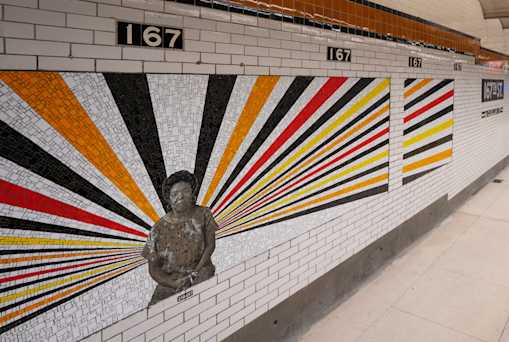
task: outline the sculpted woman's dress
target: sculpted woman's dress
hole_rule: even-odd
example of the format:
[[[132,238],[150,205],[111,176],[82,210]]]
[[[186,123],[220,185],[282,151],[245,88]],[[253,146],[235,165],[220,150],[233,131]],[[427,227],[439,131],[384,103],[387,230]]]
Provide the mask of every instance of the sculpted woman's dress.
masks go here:
[[[163,182],[163,196],[169,205],[167,214],[158,221],[153,227],[142,254],[148,260],[150,276],[158,283],[149,305],[153,304],[187,288],[194,284],[201,282],[213,276],[215,272],[215,268],[211,260],[211,256],[215,248],[215,232],[218,227],[209,208],[196,205],[196,180],[193,174],[186,171],[180,171],[173,174]]]

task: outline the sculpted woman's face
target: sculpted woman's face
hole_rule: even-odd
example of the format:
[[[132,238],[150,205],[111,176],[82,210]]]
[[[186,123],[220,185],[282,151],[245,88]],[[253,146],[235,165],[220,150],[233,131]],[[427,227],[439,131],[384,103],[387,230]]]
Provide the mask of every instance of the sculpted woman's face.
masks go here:
[[[191,208],[195,205],[195,200],[192,187],[189,183],[182,181],[176,183],[171,187],[170,192],[170,204],[173,210],[178,212],[182,212],[187,210]]]

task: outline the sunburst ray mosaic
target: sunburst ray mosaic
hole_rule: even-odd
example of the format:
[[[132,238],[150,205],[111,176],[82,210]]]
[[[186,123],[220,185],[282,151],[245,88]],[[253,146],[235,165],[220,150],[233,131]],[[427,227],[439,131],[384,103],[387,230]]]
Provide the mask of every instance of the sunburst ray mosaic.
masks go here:
[[[248,76],[220,75],[169,75],[21,72],[0,72],[0,135],[2,139],[0,146],[0,306],[0,333],[8,330],[144,264],[140,253],[151,227],[164,213],[161,185],[166,176],[181,168],[194,171],[200,186],[199,203],[210,207],[220,227],[216,237],[221,238],[289,220],[388,191],[390,84],[388,79],[378,78]]]
[[[404,99],[403,164],[403,184],[407,184],[425,175],[442,167],[451,161],[453,150],[453,136],[454,88],[454,81],[450,79],[405,79]]]

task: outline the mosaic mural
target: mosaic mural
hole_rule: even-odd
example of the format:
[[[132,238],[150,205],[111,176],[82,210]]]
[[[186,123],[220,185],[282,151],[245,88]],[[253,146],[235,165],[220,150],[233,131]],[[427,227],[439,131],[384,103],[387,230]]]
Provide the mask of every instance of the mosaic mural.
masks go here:
[[[411,182],[445,165],[451,161],[453,148],[453,121],[454,99],[454,83],[452,79],[406,79],[404,83],[404,98],[403,165],[403,185]]]
[[[24,72],[0,72],[0,137],[0,264],[0,333],[8,330],[144,264],[141,252],[151,228],[164,214],[168,204],[164,202],[161,184],[167,176],[180,169],[192,171],[197,178],[198,204],[209,207],[219,226],[215,238],[222,238],[284,221],[388,191],[390,81],[382,78],[244,76],[224,75],[166,75]],[[432,135],[442,140],[446,129],[438,129],[453,112],[418,123],[420,128],[432,121],[434,131],[408,145],[413,148]],[[419,107],[424,100],[452,87],[452,81],[442,81],[427,95],[413,100],[408,110]],[[416,87],[424,81],[406,81],[407,88]],[[435,146],[447,152],[448,140]],[[427,163],[432,170],[438,163]],[[435,156],[436,148],[428,149]]]

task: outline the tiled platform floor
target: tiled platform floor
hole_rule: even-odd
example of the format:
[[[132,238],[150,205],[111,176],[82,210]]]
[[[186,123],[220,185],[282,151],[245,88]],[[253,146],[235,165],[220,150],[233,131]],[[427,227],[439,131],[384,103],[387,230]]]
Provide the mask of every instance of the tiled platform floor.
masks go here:
[[[489,183],[439,226],[411,246],[382,271],[372,277],[348,300],[311,327],[299,341],[304,342],[479,342],[509,342],[509,167],[495,178],[502,179],[503,183]]]

